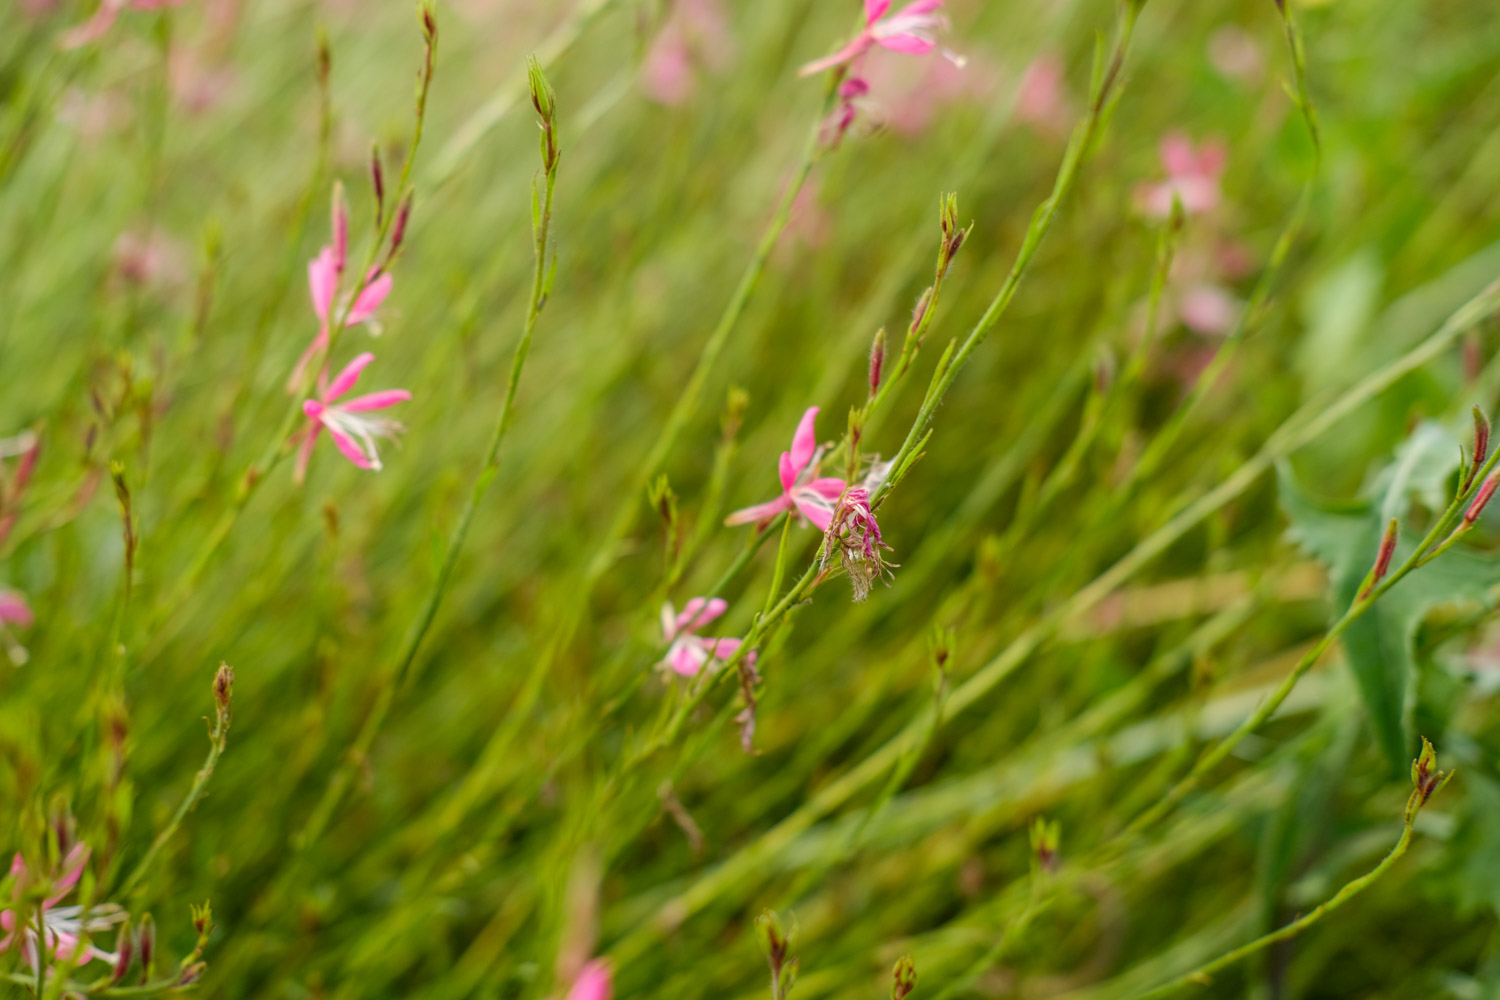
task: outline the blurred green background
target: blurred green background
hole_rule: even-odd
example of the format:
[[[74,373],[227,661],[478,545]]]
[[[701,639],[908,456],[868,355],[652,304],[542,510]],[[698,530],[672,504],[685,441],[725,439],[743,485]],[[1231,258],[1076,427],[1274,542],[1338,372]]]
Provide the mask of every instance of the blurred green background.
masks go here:
[[[416,209],[377,340],[351,329],[339,350],[377,353],[361,388],[407,387],[406,434],[377,474],[353,469],[324,443],[302,488],[276,467],[180,604],[176,587],[283,417],[287,372],[315,330],[303,269],[325,239],[328,189],[339,178],[351,192],[357,260],[372,226],[365,162],[379,142],[391,177],[410,140],[421,33],[406,2],[191,0],[166,12],[127,11],[95,46],[62,53],[55,38],[92,12],[81,3],[2,0],[0,51],[0,436],[35,429],[42,457],[0,561],[0,582],[28,596],[38,621],[13,633],[30,659],[0,664],[0,797],[19,850],[60,795],[93,845],[101,891],[138,860],[182,799],[204,752],[211,677],[222,659],[236,668],[234,730],[207,794],[125,905],[154,913],[170,955],[192,947],[188,904],[211,898],[217,919],[205,995],[233,997],[549,997],[559,953],[596,937],[623,997],[763,997],[765,969],[750,925],[766,906],[797,920],[798,998],[884,996],[895,957],[915,957],[921,998],[957,981],[1011,927],[1004,950],[961,995],[1121,997],[1284,923],[1374,864],[1396,839],[1406,792],[1337,653],[1305,678],[1286,707],[1145,843],[1106,864],[1069,868],[1165,791],[1209,738],[1236,726],[1322,631],[1333,608],[1320,565],[1289,536],[1275,476],[1264,474],[938,729],[867,824],[886,777],[829,798],[828,789],[934,704],[931,631],[952,628],[951,689],[1253,454],[1288,416],[1403,354],[1500,273],[1500,21],[1474,0],[1294,3],[1324,150],[1308,213],[1257,322],[1156,473],[1126,490],[1120,473],[1174,414],[1225,333],[1213,317],[1249,299],[1313,169],[1313,148],[1286,87],[1292,65],[1272,1],[1145,3],[1118,104],[1008,314],[944,401],[925,457],[879,511],[896,578],[859,605],[835,579],[762,648],[756,756],[740,750],[733,683],[713,692],[672,747],[611,781],[668,699],[657,620],[663,535],[637,484],[643,463],[776,207],[821,110],[821,85],[795,72],[845,39],[859,6],[840,0],[446,0],[435,8],[442,41],[414,182]],[[967,66],[875,53],[869,107],[814,171],[665,471],[701,547],[670,595],[677,604],[712,587],[753,529],[716,527],[724,512],[775,495],[774,463],[805,406],[821,405],[820,438],[833,441],[865,391],[867,348],[882,324],[896,344],[931,273],[941,192],[974,221],[913,376],[866,434],[867,451],[895,452],[943,344],[966,331],[999,287],[1087,102],[1095,39],[1112,33],[1116,7],[1102,0],[951,0],[948,38]],[[1411,723],[1460,774],[1423,815],[1411,854],[1355,904],[1198,990],[1214,997],[1500,997],[1500,788],[1496,649],[1485,600],[1437,608],[1416,631]],[[532,278],[528,187],[538,168],[523,63],[537,52],[557,93],[563,154],[553,220],[558,262],[500,467],[415,670],[326,834],[299,850],[293,842],[367,715],[434,574],[502,397]],[[1322,497],[1355,497],[1423,418],[1464,437],[1469,404],[1497,404],[1488,322],[1296,452],[1290,474]],[[1163,177],[1159,143],[1174,132],[1227,150],[1219,204],[1185,219],[1150,360],[1084,445],[1073,450],[1090,404],[1139,339],[1163,222],[1140,212],[1138,191]],[[1061,821],[1063,863],[1045,906],[1030,905],[1028,824],[1041,814]],[[722,635],[744,634],[772,582],[774,540],[729,584]],[[123,464],[140,531],[131,612],[116,630],[124,543],[107,462]],[[749,392],[720,503],[709,494],[729,388]],[[318,25],[332,52],[327,168],[319,169]],[[640,508],[624,544],[602,551],[619,510]],[[123,774],[112,775],[108,731],[128,724]],[[814,533],[794,528],[795,568],[814,554]]]

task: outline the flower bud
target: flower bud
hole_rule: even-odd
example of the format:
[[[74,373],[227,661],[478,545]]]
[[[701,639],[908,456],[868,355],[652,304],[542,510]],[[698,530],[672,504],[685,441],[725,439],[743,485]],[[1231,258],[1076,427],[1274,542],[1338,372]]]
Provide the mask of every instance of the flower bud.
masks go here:
[[[1389,521],[1377,552],[1377,558],[1366,583],[1359,595],[1360,600],[1368,595],[1387,573],[1396,547],[1398,536],[1398,521],[1394,518]]]
[[[1491,428],[1489,420],[1480,408],[1476,404],[1473,408],[1474,432],[1474,452],[1472,461],[1475,470],[1483,465],[1488,455],[1488,447]]]
[[[1049,873],[1056,870],[1060,845],[1060,823],[1039,817],[1033,820],[1030,830],[1030,840],[1040,870]]]
[[[885,331],[883,327],[878,330],[871,347],[869,361],[869,393],[871,397],[875,395],[881,383],[885,356]]]
[[[915,335],[921,326],[931,303],[933,288],[929,286],[923,292],[914,308],[912,320],[909,329],[910,334]]]
[[[413,193],[409,192],[400,205],[393,225],[390,248],[387,258],[387,266],[399,251],[403,242],[410,215],[412,209]]]
[[[344,189],[341,182],[335,181],[332,203],[332,240],[333,260],[336,273],[341,275],[347,263],[348,249],[348,209]]]
[[[903,956],[896,963],[893,970],[893,983],[891,993],[892,1000],[905,1000],[915,989],[917,978],[914,962],[910,956]]]
[[[121,926],[118,937],[116,949],[116,960],[112,969],[110,983],[118,983],[122,981],[132,965],[135,954],[135,938],[128,917]]]
[[[213,682],[213,693],[221,721],[227,721],[229,715],[234,677],[234,670],[227,663],[221,662]]]
[[[182,969],[177,982],[177,986],[187,986],[197,982],[207,967],[207,962],[198,961]]]
[[[1420,754],[1412,763],[1411,776],[1414,787],[1414,805],[1419,808],[1427,802],[1434,793],[1442,788],[1452,778],[1452,772],[1437,771],[1436,751],[1424,735]]]
[[[148,912],[142,918],[138,940],[140,960],[142,971],[142,982],[147,981],[150,977],[155,950],[156,940],[156,931],[154,921]]]
[[[376,204],[376,226],[380,225],[384,217],[384,185],[383,168],[378,145],[372,143],[370,165],[372,186]]]

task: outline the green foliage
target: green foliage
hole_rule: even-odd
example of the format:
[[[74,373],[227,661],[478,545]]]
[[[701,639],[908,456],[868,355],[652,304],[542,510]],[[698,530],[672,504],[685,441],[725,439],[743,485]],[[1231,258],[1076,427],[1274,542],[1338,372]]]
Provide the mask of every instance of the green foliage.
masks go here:
[[[1426,421],[1414,430],[1358,501],[1337,503],[1311,497],[1285,463],[1277,470],[1280,500],[1297,543],[1328,566],[1335,617],[1355,599],[1366,578],[1389,520],[1408,521],[1415,502],[1430,514],[1445,509],[1452,496],[1463,445],[1440,425]],[[1491,587],[1500,582],[1500,562],[1459,548],[1415,572],[1398,583],[1343,634],[1343,649],[1359,686],[1377,741],[1393,768],[1403,768],[1417,744],[1412,724],[1417,668],[1413,654],[1416,631],[1434,608],[1465,602],[1482,606]],[[1398,562],[1416,543],[1419,536],[1402,531],[1395,551]]]

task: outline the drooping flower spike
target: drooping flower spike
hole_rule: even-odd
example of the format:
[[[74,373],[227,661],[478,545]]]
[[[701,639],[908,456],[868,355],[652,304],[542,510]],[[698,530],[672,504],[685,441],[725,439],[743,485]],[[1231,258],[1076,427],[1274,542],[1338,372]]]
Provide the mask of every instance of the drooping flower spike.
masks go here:
[[[796,510],[820,531],[826,531],[832,519],[835,503],[844,490],[846,481],[836,478],[819,478],[817,474],[822,452],[817,443],[814,425],[820,408],[811,406],[804,413],[795,432],[790,452],[782,452],[778,466],[783,493],[776,499],[731,513],[724,522],[728,525],[766,522],[783,511]]]
[[[378,470],[382,467],[375,441],[377,437],[391,438],[404,430],[400,423],[386,418],[365,416],[369,411],[381,410],[411,399],[411,394],[405,389],[384,390],[338,402],[355,384],[364,368],[375,359],[368,351],[356,357],[322,389],[317,399],[307,399],[302,407],[310,422],[301,433],[295,479],[302,483],[317,437],[325,428],[340,451],[350,462],[363,469]]]
[[[47,888],[48,896],[42,901],[43,923],[46,937],[42,953],[46,958],[54,958],[80,965],[95,959],[115,962],[118,956],[86,944],[79,951],[82,934],[106,930],[123,921],[126,916],[124,909],[112,904],[95,905],[87,908],[78,905],[62,906],[58,905],[72,890],[82,875],[90,854],[88,846],[80,843],[72,848],[63,860],[61,875]],[[0,952],[19,943],[25,961],[35,971],[40,961],[37,929],[29,922],[19,928],[15,913],[8,909],[0,912],[0,928],[7,934],[0,942]],[[15,854],[10,872],[22,884],[31,876],[21,854]]]
[[[842,65],[854,62],[876,45],[903,54],[922,55],[931,52],[937,45],[937,33],[947,28],[947,18],[941,14],[942,0],[916,0],[890,15],[891,0],[864,0],[866,25],[855,38],[840,50],[824,58],[806,64],[799,71],[799,76],[805,77]],[[955,56],[949,56],[956,62],[962,62]]]
[[[393,276],[377,265],[367,272],[363,285],[358,292],[339,296],[339,284],[347,264],[348,250],[348,215],[341,187],[336,187],[332,215],[332,242],[321,249],[318,256],[309,261],[307,269],[310,297],[320,324],[317,334],[299,359],[288,381],[287,392],[295,392],[302,387],[308,365],[329,348],[331,324],[343,315],[345,328],[366,324],[374,334],[379,334],[379,326],[374,318],[393,288]]]
[[[727,611],[727,602],[720,598],[695,597],[689,600],[681,613],[677,613],[670,602],[663,603],[660,616],[664,641],[670,645],[661,663],[683,677],[696,676],[707,664],[727,662],[740,648],[743,640],[732,638],[709,638],[696,635],[700,629]],[[757,654],[750,650],[745,659],[753,665]]]
[[[140,11],[154,11],[178,5],[183,0],[101,0],[99,8],[89,20],[63,33],[59,41],[60,47],[66,50],[76,48],[93,43],[109,32],[120,13],[128,8]]]

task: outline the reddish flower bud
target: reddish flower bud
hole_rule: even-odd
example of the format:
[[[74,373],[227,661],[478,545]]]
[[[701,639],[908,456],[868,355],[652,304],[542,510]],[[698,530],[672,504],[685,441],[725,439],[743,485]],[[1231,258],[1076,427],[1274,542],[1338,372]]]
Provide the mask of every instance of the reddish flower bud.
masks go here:
[[[384,217],[383,213],[384,205],[384,186],[383,169],[378,145],[372,144],[370,165],[372,185],[376,203],[376,225],[379,226]]]
[[[885,332],[883,327],[877,331],[870,351],[869,368],[869,393],[871,397],[875,395],[881,383],[885,356]]]
[[[1371,591],[1387,573],[1396,548],[1398,532],[1398,521],[1393,518],[1389,522],[1378,549],[1376,561],[1366,585],[1358,595],[1361,599],[1368,595]]]
[[[348,243],[348,209],[342,182],[335,182],[332,204],[332,228],[334,269],[337,274],[342,274],[347,263]]]
[[[1483,465],[1488,455],[1488,447],[1491,429],[1489,420],[1477,405],[1473,407],[1474,430],[1474,452],[1472,461],[1475,470]]]
[[[116,960],[113,967],[111,977],[111,983],[118,983],[123,980],[133,962],[135,953],[135,940],[128,917],[120,929],[116,949]]]
[[[1500,483],[1500,473],[1492,473],[1483,483],[1464,516],[1464,525],[1471,525],[1476,522],[1483,510],[1494,494],[1497,487]]]

